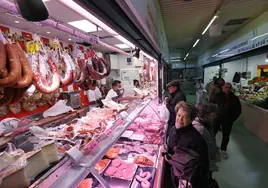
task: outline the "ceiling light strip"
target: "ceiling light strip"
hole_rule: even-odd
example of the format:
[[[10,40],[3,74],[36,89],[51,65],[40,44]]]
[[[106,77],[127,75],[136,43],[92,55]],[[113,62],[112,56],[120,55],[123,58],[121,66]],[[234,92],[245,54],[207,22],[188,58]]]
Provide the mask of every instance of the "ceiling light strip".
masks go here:
[[[253,41],[257,39],[268,35],[268,33],[264,33],[266,34],[263,34],[253,38],[253,39],[250,40]]]
[[[212,24],[218,17],[216,14],[209,23],[205,29],[202,33],[202,35],[204,35]]]
[[[134,49],[135,47],[135,45],[130,42],[126,39],[120,35],[115,31],[104,23],[97,18],[82,7],[73,1],[71,0],[59,0],[60,2],[66,6],[80,15],[87,19],[91,22],[103,29],[118,39],[124,43],[128,45],[132,48]]]
[[[196,39],[198,40],[194,43],[193,48],[197,45],[200,40],[201,39]]]
[[[43,24],[57,29],[70,34],[86,40],[91,43],[91,39],[95,36],[82,33],[72,29],[64,25],[58,23],[52,20],[48,19],[47,20],[40,22]],[[15,5],[12,3],[6,0],[1,0],[0,3],[0,7],[1,7],[13,13],[18,14],[18,11]],[[129,54],[119,49],[109,45],[101,41],[98,41],[98,45],[100,45],[107,48],[119,53],[124,54],[129,56]]]

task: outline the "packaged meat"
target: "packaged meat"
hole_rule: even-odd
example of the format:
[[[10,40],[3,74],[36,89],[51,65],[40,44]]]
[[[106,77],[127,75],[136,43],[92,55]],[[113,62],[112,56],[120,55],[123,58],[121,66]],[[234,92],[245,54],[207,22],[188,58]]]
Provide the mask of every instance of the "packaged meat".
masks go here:
[[[120,148],[110,148],[106,154],[104,155],[107,157],[111,159],[119,158],[118,157],[118,155],[120,151]]]
[[[136,164],[148,166],[154,166],[154,162],[146,157],[144,156],[136,156],[135,160],[134,158],[134,163]]]
[[[0,117],[2,117],[8,114],[9,110],[9,107],[7,106],[1,106],[0,109]]]
[[[99,161],[95,166],[95,170],[100,174],[105,170],[111,161],[112,160],[107,159],[103,159]]]
[[[16,114],[20,112],[21,110],[21,103],[17,103],[15,104],[9,105],[9,110],[14,114]]]
[[[79,184],[77,188],[92,188],[93,180],[91,178],[87,178],[85,179]]]
[[[36,102],[24,101],[22,103],[22,109],[27,112],[31,112],[35,110],[36,110],[37,107],[35,103]]]

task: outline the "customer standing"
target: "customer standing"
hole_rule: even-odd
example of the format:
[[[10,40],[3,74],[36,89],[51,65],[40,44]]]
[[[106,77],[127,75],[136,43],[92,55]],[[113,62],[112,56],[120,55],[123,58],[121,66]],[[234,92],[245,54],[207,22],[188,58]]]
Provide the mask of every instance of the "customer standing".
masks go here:
[[[197,116],[195,119],[192,124],[203,137],[205,140],[208,147],[209,163],[209,168],[210,174],[209,178],[211,187],[216,187],[217,183],[212,177],[212,172],[217,172],[219,168],[218,169],[217,163],[221,161],[221,157],[217,147],[215,138],[213,132],[212,127],[212,123],[215,117],[215,113],[218,109],[217,105],[215,104],[210,103],[206,102],[208,103],[200,103],[196,106],[197,112]]]
[[[196,109],[194,105],[182,101],[177,104],[175,109],[177,114],[176,117],[176,121],[175,126],[172,127],[168,138],[168,155],[165,156],[166,160],[170,163],[170,160],[168,156],[171,156],[175,154],[175,148],[183,148],[191,150],[198,154],[198,160],[200,165],[196,168],[194,173],[190,181],[192,188],[208,188],[208,172],[209,168],[208,149],[206,143],[204,139],[198,131],[193,127],[192,123],[196,116]],[[174,173],[174,166],[172,166],[171,175],[173,183],[173,188],[178,188],[179,182],[181,184],[185,184],[185,181],[181,178],[180,181]],[[182,174],[187,174],[187,172],[182,172]],[[186,165],[183,169],[187,169]]]
[[[196,104],[199,104],[201,102],[203,95],[204,86],[202,82],[202,79],[198,79],[198,81],[196,85]]]
[[[223,83],[224,85],[225,81],[224,79],[220,77],[221,78],[217,78],[214,82],[214,84],[209,87],[209,89],[208,94],[209,92],[208,100],[209,102],[214,103],[215,101],[215,97],[217,93],[219,93],[222,89]]]
[[[241,109],[241,104],[239,98],[231,91],[232,87],[231,83],[226,82],[228,83],[223,84],[222,91],[217,94],[215,98],[215,103],[218,105],[219,109],[219,115],[218,120],[216,124],[214,124],[214,133],[216,137],[216,135],[220,128],[221,125],[222,127],[222,135],[221,150],[221,154],[224,159],[228,159],[228,156],[226,152],[227,150],[227,146],[229,142],[231,132],[233,124],[237,119],[240,115],[242,110]]]
[[[175,125],[176,114],[175,109],[176,104],[181,101],[186,101],[186,98],[183,92],[181,91],[180,86],[180,82],[178,81],[171,81],[171,82],[167,84],[167,87],[169,92],[169,96],[170,97],[166,98],[166,103],[167,109],[168,109],[170,113],[170,117],[169,118],[167,131],[166,132],[168,137],[169,132],[171,127]]]

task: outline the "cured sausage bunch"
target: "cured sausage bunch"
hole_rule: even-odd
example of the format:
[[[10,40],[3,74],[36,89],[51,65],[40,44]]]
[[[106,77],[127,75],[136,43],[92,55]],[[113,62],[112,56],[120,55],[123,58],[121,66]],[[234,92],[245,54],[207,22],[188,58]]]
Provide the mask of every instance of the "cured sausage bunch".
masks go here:
[[[29,86],[32,82],[33,78],[33,73],[29,62],[24,52],[18,43],[17,44],[5,39],[1,32],[0,48],[0,107],[2,107],[9,104],[12,112],[17,113],[20,109],[20,105],[18,104],[23,98],[24,94]],[[5,112],[9,112],[6,109]]]

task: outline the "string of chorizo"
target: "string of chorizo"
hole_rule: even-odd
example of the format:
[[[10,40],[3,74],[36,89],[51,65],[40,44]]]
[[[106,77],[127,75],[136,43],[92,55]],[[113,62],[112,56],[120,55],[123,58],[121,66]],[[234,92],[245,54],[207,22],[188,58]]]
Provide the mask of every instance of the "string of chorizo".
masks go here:
[[[26,57],[24,52],[19,44],[17,42],[17,49],[21,64],[22,68],[22,75],[21,79],[17,81],[17,83],[13,86],[11,87],[18,88],[23,88],[28,87],[31,83],[33,79],[33,72],[30,64],[27,58]]]
[[[0,107],[6,105],[10,103],[13,98],[15,93],[14,92],[14,88],[9,87],[5,87],[7,88],[4,88],[4,95],[0,100]]]
[[[8,62],[7,66],[9,69],[8,75],[0,80],[0,87],[8,87],[13,85],[17,82],[20,77],[21,73],[21,64],[19,56],[17,51],[17,47],[15,44],[11,44],[7,43],[5,46],[7,53],[8,59],[7,64]]]

